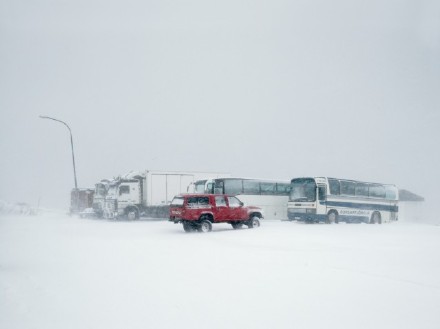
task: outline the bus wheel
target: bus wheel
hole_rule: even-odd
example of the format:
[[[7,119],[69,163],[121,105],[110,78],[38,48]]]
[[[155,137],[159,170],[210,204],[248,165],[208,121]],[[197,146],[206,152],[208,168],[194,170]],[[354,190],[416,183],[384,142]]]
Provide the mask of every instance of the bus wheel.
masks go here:
[[[370,224],[381,224],[381,217],[379,212],[374,212],[371,217],[370,222]]]
[[[338,215],[336,211],[330,211],[327,216],[327,224],[339,223],[338,222]]]

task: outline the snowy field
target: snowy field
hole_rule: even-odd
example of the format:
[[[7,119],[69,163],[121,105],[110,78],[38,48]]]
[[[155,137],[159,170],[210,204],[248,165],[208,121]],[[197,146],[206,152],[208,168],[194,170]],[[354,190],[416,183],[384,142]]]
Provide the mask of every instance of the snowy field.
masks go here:
[[[377,225],[358,224],[310,225],[287,222],[263,222],[259,229],[234,230],[227,224],[214,225],[212,233],[184,233],[182,226],[163,221],[146,220],[130,222],[72,218],[60,215],[30,216],[0,215],[0,328],[42,328],[267,328],[440,328],[440,226],[405,223]]]

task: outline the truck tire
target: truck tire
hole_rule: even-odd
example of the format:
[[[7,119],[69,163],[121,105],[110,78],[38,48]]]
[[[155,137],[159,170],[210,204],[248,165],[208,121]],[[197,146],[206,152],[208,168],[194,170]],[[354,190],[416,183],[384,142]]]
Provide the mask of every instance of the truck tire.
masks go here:
[[[231,224],[234,230],[235,229],[241,229],[243,227],[243,223],[241,222],[232,222]]]
[[[382,223],[381,218],[380,212],[376,211],[372,214],[370,221],[370,224],[380,224]]]
[[[339,223],[338,214],[335,210],[332,210],[328,212],[326,223],[328,224]]]
[[[135,220],[139,218],[139,214],[137,209],[133,208],[129,208],[127,212],[126,216],[127,214],[127,219],[130,220]]]
[[[185,222],[183,224],[183,228],[185,232],[194,232],[196,229],[193,223]]]
[[[248,228],[256,228],[260,227],[260,222],[259,217],[255,216],[253,217],[249,220],[247,226],[248,224]]]
[[[199,232],[206,233],[211,231],[212,229],[212,225],[210,221],[206,220],[202,220],[199,225],[198,230]]]

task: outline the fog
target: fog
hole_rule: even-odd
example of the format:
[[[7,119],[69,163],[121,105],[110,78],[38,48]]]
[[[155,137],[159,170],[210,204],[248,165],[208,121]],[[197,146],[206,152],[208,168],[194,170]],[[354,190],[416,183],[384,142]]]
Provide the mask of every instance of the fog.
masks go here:
[[[427,209],[433,208],[439,196],[438,188],[440,159],[437,143],[440,138],[440,5],[438,1],[269,1],[60,1],[20,1],[0,0],[0,199],[68,210],[70,189],[74,186],[69,132],[60,123],[39,119],[39,115],[51,116],[67,122],[72,129],[79,187],[92,187],[97,181],[134,170],[155,169],[229,172],[235,176],[284,179],[302,176],[329,176],[395,184],[425,197]]]

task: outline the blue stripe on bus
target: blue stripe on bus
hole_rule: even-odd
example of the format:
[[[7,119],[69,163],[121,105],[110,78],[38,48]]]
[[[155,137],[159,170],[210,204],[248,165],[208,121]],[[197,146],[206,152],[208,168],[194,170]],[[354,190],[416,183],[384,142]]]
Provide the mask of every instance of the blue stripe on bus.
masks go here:
[[[330,201],[324,201],[319,204],[326,205],[329,207],[333,206],[334,207],[353,208],[367,210],[376,210],[383,211],[398,212],[398,206],[396,205],[392,205],[374,204],[346,202]]]
[[[294,213],[289,213],[288,215],[288,219],[291,220],[297,220],[307,222],[326,222],[328,218],[326,214],[322,214],[320,215],[316,214]],[[340,222],[355,223],[369,223],[369,217],[365,216],[342,215],[338,215],[338,221]]]

